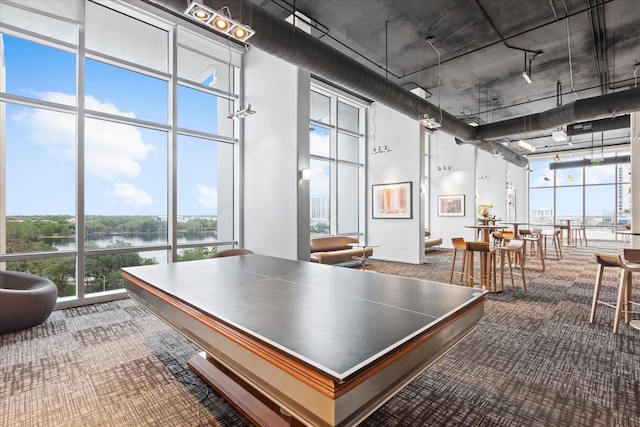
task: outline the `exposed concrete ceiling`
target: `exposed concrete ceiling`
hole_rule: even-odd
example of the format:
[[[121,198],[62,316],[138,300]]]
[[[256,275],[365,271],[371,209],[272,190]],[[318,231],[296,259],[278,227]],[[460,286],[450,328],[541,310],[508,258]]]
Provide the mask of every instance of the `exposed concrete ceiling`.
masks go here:
[[[284,19],[295,9],[311,19],[313,36],[395,83],[409,89],[422,86],[427,92],[427,101],[464,121],[482,124],[500,122],[550,110],[558,105],[630,89],[640,75],[640,0],[297,0],[252,0],[252,4]],[[629,128],[572,135],[572,147],[566,142],[555,142],[551,137],[552,128],[530,133],[530,124],[523,118],[522,132],[497,139],[516,151],[527,154],[516,142],[522,137],[537,147],[536,153],[590,148],[595,138],[597,144],[612,145],[629,143]],[[186,7],[187,1],[155,0],[176,10]],[[244,8],[242,20],[251,23],[251,13]],[[526,69],[534,83],[528,84],[521,74]],[[216,0],[205,0],[206,4],[221,3]],[[228,0],[232,11],[236,1]]]

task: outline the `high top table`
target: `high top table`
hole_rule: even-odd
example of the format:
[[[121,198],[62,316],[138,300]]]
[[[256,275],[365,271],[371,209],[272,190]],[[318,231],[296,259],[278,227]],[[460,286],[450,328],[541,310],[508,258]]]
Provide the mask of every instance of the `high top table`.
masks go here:
[[[122,275],[129,294],[205,350],[188,361],[188,365],[257,426],[355,426],[423,371],[441,355],[468,335],[482,316],[486,292],[447,284],[259,255],[244,255],[233,257],[125,268]]]
[[[514,226],[513,227],[514,239],[518,239],[519,237],[519,227],[522,225],[528,225],[528,222],[506,222],[505,224]]]
[[[465,226],[465,228],[471,228],[479,230],[483,231],[482,232],[482,241],[485,242],[490,242],[490,233],[495,230],[500,230],[508,227],[503,226],[493,225],[492,225],[467,225],[469,226]]]
[[[554,227],[563,230],[567,230],[566,243],[567,247],[572,245],[571,240],[571,220],[565,220],[561,220],[567,223],[565,224],[554,224]]]

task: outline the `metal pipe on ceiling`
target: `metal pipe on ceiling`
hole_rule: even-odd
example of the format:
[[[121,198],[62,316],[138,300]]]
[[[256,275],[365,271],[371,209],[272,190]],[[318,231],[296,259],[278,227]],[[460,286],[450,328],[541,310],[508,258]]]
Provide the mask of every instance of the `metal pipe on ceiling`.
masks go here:
[[[640,110],[640,88],[634,88],[591,98],[577,100],[540,113],[479,126],[476,129],[475,139],[488,140],[511,135],[522,134],[524,122],[528,131],[533,131],[553,129],[567,124],[599,118],[609,117],[613,118],[619,115],[625,114]]]
[[[474,128],[451,114],[428,102],[355,60],[247,0],[239,0],[228,6],[233,16],[237,16],[249,23],[256,33],[249,41],[251,45],[290,63],[303,68],[325,79],[390,107],[416,120],[423,114],[438,118],[442,117],[440,129],[457,138],[457,143],[471,143],[481,150],[499,155],[509,162],[525,167],[528,163],[528,159],[504,145],[490,140],[521,133],[523,120],[527,123],[527,131],[547,130],[578,121],[640,110],[640,89],[632,89],[595,98],[580,100],[537,114],[484,125]],[[186,7],[184,0],[146,0],[169,9],[179,16],[183,16],[183,12]],[[206,4],[216,10],[226,6],[225,0],[206,0]]]

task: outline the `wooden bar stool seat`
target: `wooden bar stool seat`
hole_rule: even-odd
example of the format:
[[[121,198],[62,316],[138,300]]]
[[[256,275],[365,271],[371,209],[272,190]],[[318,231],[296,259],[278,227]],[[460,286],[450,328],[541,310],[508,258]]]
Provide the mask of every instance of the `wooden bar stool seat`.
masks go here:
[[[472,242],[466,242],[466,265],[464,277],[465,284],[470,287],[474,287],[475,283],[475,279],[480,279],[480,283],[483,289],[491,291],[497,291],[496,274],[496,250],[490,247],[489,242],[476,241]],[[479,268],[480,272],[478,276],[475,273],[475,260],[474,253],[479,253],[480,264]]]
[[[502,233],[498,231],[496,231],[491,233],[492,240],[494,248],[495,247],[499,247],[504,245],[504,239]]]
[[[513,231],[505,230],[504,230],[500,233],[502,233],[502,236],[505,242],[506,243],[515,238],[514,233]]]
[[[451,270],[449,283],[453,283],[453,279],[454,273],[459,274],[462,280],[464,280],[464,273],[466,261],[466,243],[463,237],[451,238],[453,248]],[[462,251],[462,265],[461,270],[455,271],[455,267],[457,255],[458,251]]]
[[[505,256],[508,261],[508,265],[512,287],[514,287],[514,281],[512,267],[513,263],[512,256],[513,253],[516,262],[522,259],[523,255],[525,241],[515,239],[509,241],[507,244],[501,247],[497,247],[496,250],[500,255],[501,286],[501,290],[504,290],[504,274]],[[523,262],[519,262],[521,278],[524,292],[526,292],[526,280]]]
[[[595,252],[594,257],[598,264],[590,317],[590,323],[594,323],[598,304],[601,304],[615,309],[615,314],[613,328],[613,333],[618,333],[621,315],[624,314],[626,323],[631,322],[631,305],[638,305],[638,303],[631,301],[632,279],[632,273],[636,272],[640,272],[640,250],[626,249],[624,258],[618,254]],[[613,302],[599,299],[605,267],[614,267],[620,269],[620,275],[618,287],[617,300]]]

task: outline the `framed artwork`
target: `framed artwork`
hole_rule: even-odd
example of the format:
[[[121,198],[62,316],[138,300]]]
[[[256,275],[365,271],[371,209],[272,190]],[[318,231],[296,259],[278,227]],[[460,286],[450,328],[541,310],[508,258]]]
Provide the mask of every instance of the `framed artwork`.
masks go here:
[[[387,218],[408,219],[412,219],[412,182],[402,182],[400,183],[384,184],[372,185],[372,218],[377,219]]]
[[[439,195],[438,198],[438,216],[465,216],[465,195]]]

